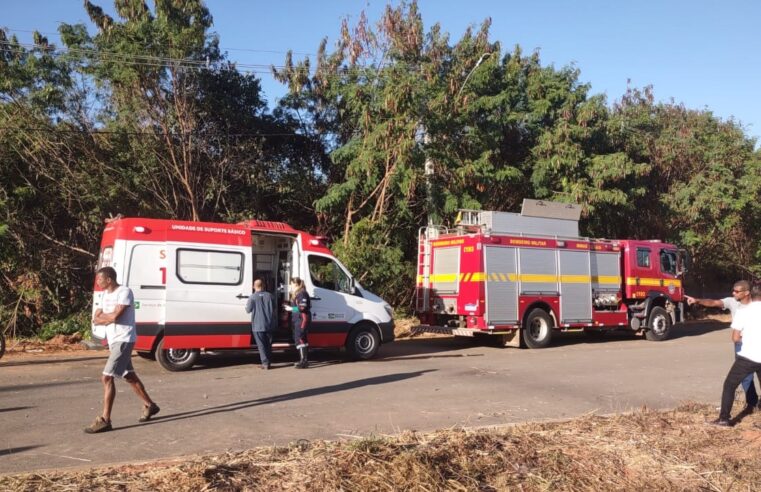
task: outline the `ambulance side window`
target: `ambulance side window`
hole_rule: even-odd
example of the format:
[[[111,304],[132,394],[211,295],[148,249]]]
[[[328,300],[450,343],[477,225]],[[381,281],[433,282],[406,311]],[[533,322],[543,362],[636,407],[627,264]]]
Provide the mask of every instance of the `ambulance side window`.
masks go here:
[[[643,268],[650,268],[651,265],[650,260],[650,249],[644,248],[637,248],[637,266]]]
[[[237,252],[229,252],[189,249],[177,249],[177,276],[183,283],[196,284],[239,285],[243,279],[244,254]]]
[[[312,255],[308,257],[309,272],[313,286],[346,293],[352,295],[350,278],[346,274],[339,266],[336,262],[329,258]]]
[[[663,273],[667,273],[672,275],[676,275],[677,265],[677,261],[676,252],[665,250],[660,251],[661,270]]]

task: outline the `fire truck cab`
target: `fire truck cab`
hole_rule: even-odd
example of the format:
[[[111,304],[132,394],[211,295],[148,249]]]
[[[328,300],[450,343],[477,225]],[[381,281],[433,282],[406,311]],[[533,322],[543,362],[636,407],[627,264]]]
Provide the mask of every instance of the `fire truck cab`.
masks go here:
[[[309,347],[345,348],[353,359],[367,359],[375,356],[381,344],[394,341],[393,311],[387,303],[361,286],[327,248],[324,238],[313,236],[283,223],[254,220],[233,224],[135,218],[118,218],[107,222],[102,238],[98,267],[111,266],[116,270],[118,282],[131,288],[134,294],[137,331],[136,352],[145,357],[155,357],[164,368],[173,371],[188,369],[196,362],[200,350],[223,349],[253,349],[250,317],[244,309],[255,278],[261,279],[275,300],[274,312],[281,317],[278,330],[274,335],[275,348],[286,348],[292,344],[287,315],[280,307],[287,299],[289,278],[302,277],[312,301]],[[96,286],[93,299],[93,311],[99,308],[101,295]],[[97,336],[99,328],[93,325],[93,333]]]
[[[576,205],[524,199],[522,214],[468,210],[461,211],[454,230],[434,226],[422,228],[420,232],[416,297],[416,310],[422,324],[416,331],[447,333],[462,336],[499,335],[504,345],[540,348],[548,346],[554,331],[583,330],[593,336],[614,329],[622,329],[644,334],[648,340],[665,340],[673,324],[683,320],[683,294],[681,278],[684,272],[684,252],[673,245],[656,240],[616,240],[584,238],[579,235],[578,224],[581,209]]]

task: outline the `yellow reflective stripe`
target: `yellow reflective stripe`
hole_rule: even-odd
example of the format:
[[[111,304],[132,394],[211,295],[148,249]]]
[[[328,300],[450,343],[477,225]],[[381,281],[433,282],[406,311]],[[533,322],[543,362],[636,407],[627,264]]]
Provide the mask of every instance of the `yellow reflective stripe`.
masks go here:
[[[561,283],[591,283],[591,277],[586,275],[561,275],[560,278]]]
[[[592,282],[602,284],[621,284],[621,276],[592,276]]]
[[[558,277],[554,275],[532,274],[521,274],[519,277],[521,282],[532,283],[550,283],[557,282]]]
[[[500,273],[498,274],[501,281],[505,282],[507,281],[507,277],[504,273]]]
[[[480,282],[486,280],[486,276],[485,276],[484,272],[473,272],[472,276],[470,281],[475,282]]]
[[[634,286],[638,285],[643,286],[661,286],[661,281],[663,281],[663,286],[667,286],[672,285],[675,287],[681,287],[682,284],[680,279],[670,279],[648,278],[643,278],[631,277],[627,279],[626,284],[630,286]]]
[[[447,283],[448,282],[450,283],[457,282],[458,278],[458,273],[445,273],[443,274],[431,274],[429,277],[431,282]]]

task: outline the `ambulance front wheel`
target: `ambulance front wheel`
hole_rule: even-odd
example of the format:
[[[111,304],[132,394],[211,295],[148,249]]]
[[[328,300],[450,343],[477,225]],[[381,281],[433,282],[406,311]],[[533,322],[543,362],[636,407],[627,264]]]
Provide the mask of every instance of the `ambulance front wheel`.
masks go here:
[[[169,371],[181,371],[189,369],[194,365],[199,355],[199,349],[164,349],[164,340],[162,337],[156,349],[156,359],[163,368]]]
[[[534,349],[543,348],[549,345],[552,337],[552,320],[547,312],[539,307],[531,311],[527,317],[522,332],[522,337],[525,344],[528,348]]]
[[[375,329],[371,326],[367,324],[361,324],[354,328],[349,335],[346,344],[347,351],[350,358],[354,360],[367,360],[372,358],[376,355],[380,345],[380,339]]]
[[[669,313],[662,307],[657,307],[652,308],[648,321],[645,333],[646,339],[652,341],[662,341],[668,338],[671,326],[671,321]]]

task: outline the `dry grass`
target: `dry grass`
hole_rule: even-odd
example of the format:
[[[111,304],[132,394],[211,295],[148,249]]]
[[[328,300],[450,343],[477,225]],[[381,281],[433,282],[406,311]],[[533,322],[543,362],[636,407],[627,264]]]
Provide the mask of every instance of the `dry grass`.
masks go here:
[[[249,490],[273,491],[341,490],[352,491],[389,490],[431,491],[448,490],[488,491],[495,490],[543,491],[548,490],[755,490],[761,482],[761,431],[752,424],[761,420],[757,415],[750,416],[734,429],[715,428],[704,423],[715,416],[716,410],[705,405],[688,404],[671,411],[660,412],[642,409],[632,414],[605,417],[589,415],[572,421],[524,424],[494,429],[456,429],[427,433],[404,432],[400,435],[335,442],[300,442],[288,447],[256,448],[248,451],[126,466],[96,468],[84,471],[61,471],[0,477],[0,489],[21,491],[44,490]]]

